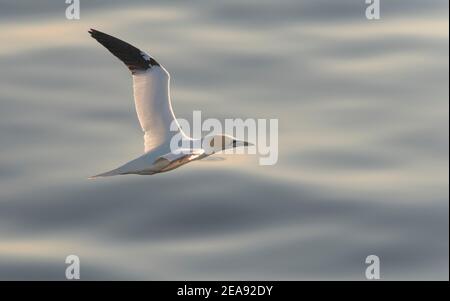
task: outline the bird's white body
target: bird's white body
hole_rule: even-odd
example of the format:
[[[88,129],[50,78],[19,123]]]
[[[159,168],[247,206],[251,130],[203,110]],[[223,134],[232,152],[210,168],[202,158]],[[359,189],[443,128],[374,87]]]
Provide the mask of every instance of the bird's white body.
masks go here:
[[[203,148],[171,149],[171,140],[176,134],[183,140],[194,141],[183,133],[176,119],[172,109],[170,97],[170,76],[166,69],[150,56],[131,45],[118,39],[98,31],[91,29],[90,34],[113,54],[123,61],[132,72],[134,101],[139,122],[144,133],[144,154],[134,160],[130,161],[115,169],[90,178],[129,174],[149,175],[174,169],[192,161],[201,159],[225,148],[246,145],[243,141],[237,141],[233,137],[224,135],[202,138],[200,142],[205,142],[212,147],[213,151],[206,152]]]

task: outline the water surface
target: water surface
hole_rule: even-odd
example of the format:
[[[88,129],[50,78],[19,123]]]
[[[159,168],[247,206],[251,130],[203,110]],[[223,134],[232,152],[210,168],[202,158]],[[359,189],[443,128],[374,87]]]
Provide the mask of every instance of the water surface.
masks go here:
[[[347,0],[281,1],[192,1],[152,1],[81,1],[81,21],[65,20],[65,3],[43,1],[0,1],[0,100],[0,279],[64,279],[66,255],[75,254],[81,258],[81,279],[206,280],[214,279],[309,280],[364,279],[365,257],[371,253],[381,257],[382,279],[448,279],[449,133],[449,62],[448,1],[382,1],[382,19],[372,23],[364,17],[364,1]],[[115,167],[142,153],[143,141],[133,106],[131,79],[126,67],[88,36],[87,30],[92,27],[116,35],[149,52],[171,72],[173,107],[178,117],[192,119],[192,110],[201,110],[204,118],[279,118],[279,162],[273,166],[259,166],[257,156],[227,156],[226,160],[192,163],[173,172],[150,177],[130,176],[91,181],[86,177]]]

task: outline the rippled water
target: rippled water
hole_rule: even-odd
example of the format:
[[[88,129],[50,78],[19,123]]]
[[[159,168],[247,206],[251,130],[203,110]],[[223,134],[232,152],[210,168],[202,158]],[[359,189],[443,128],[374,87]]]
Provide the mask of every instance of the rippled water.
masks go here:
[[[0,1],[0,99],[0,279],[64,279],[66,255],[75,254],[81,258],[81,279],[148,279],[152,280],[245,279],[364,279],[365,257],[373,253],[381,258],[381,279],[448,279],[449,225],[449,104],[448,100],[449,60],[448,1],[382,0],[382,20],[371,23],[364,18],[365,1],[293,1],[231,1],[157,2],[81,1],[81,21],[66,21],[64,1]],[[203,117],[279,118],[279,164],[260,167],[256,156],[229,156],[223,161],[196,162],[169,173],[149,177],[129,176],[90,181],[86,177],[117,166],[141,154],[144,145],[132,102],[131,78],[125,67],[86,34],[90,26],[116,35],[148,51],[171,72],[173,104],[177,117],[192,118],[192,110],[202,110]]]

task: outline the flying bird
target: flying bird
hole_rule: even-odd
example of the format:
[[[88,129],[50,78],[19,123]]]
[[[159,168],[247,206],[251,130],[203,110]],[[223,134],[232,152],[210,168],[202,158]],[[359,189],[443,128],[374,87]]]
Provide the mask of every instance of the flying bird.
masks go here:
[[[90,35],[124,63],[132,73],[134,101],[139,122],[144,133],[144,154],[135,159],[128,162],[113,170],[89,177],[93,178],[132,174],[145,175],[151,175],[172,170],[190,162],[202,159],[210,155],[223,150],[251,144],[228,135],[211,135],[198,139],[191,138],[183,132],[173,113],[170,97],[170,76],[167,70],[150,55],[119,39],[94,29],[89,29]],[[182,143],[180,145],[197,145],[202,147],[176,148],[171,147],[171,140],[175,135],[188,144]]]

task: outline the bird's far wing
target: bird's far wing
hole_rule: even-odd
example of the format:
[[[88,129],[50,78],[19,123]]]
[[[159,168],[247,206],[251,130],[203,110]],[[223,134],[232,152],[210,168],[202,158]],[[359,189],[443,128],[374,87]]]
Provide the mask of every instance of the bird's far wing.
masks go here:
[[[90,35],[110,51],[114,55],[118,58],[130,69],[133,79],[133,87],[135,104],[138,117],[141,126],[144,133],[145,153],[163,144],[167,144],[174,135],[180,132],[180,128],[173,113],[170,100],[170,89],[169,85],[170,75],[156,60],[149,55],[135,47],[121,40],[109,35],[93,29],[89,31]]]

